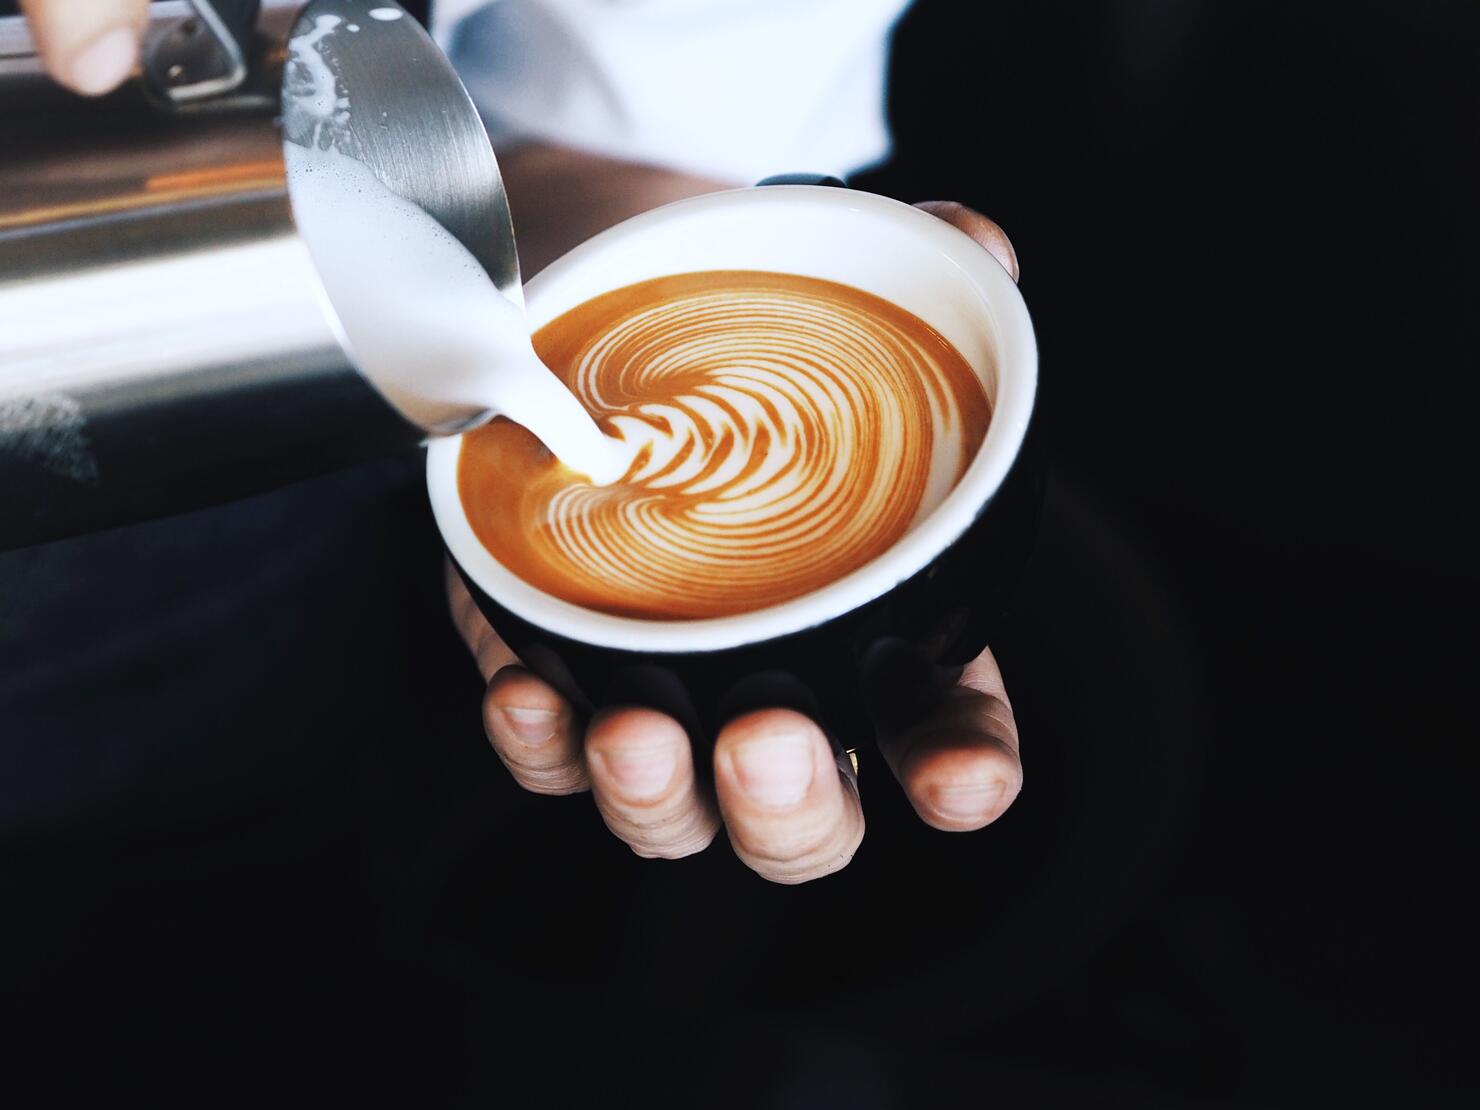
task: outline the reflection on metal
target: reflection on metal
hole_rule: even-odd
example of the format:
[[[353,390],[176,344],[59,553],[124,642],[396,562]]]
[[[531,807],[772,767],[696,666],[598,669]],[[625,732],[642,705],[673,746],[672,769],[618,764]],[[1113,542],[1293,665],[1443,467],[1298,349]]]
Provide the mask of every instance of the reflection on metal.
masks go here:
[[[162,105],[143,74],[96,101],[77,97],[45,78],[20,17],[0,19],[0,410],[0,550],[209,504],[417,445],[427,435],[394,410],[355,368],[295,221],[284,175],[279,117],[286,42],[300,15],[359,13],[363,30],[336,48],[337,75],[356,103],[353,129],[365,162],[394,190],[421,205],[458,237],[503,286],[520,280],[501,180],[481,121],[447,60],[414,20],[377,21],[365,15],[386,0],[336,0],[306,6],[266,0],[246,46],[246,76],[235,88],[183,105]],[[190,4],[151,4],[146,45],[193,17]]]

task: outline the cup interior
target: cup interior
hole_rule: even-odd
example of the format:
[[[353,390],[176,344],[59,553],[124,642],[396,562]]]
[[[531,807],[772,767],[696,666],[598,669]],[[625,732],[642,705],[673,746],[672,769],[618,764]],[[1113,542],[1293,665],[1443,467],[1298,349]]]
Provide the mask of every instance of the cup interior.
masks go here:
[[[1011,278],[987,252],[951,225],[906,204],[869,194],[819,186],[768,186],[735,190],[688,199],[639,215],[583,243],[529,282],[524,291],[532,331],[600,293],[652,278],[701,270],[746,269],[791,273],[848,284],[890,301],[920,317],[956,347],[978,374],[994,409],[984,442],[961,480],[941,504],[879,558],[813,592],[775,606],[721,618],[664,621],[620,617],[589,610],[540,591],[502,566],[475,537],[458,493],[457,467],[462,437],[440,438],[428,449],[428,484],[434,515],[452,557],[485,593],[522,619],[572,640],[627,650],[670,653],[720,650],[788,634],[828,621],[874,599],[922,569],[969,527],[1006,477],[1024,440],[1036,393],[1038,353],[1026,307]]]

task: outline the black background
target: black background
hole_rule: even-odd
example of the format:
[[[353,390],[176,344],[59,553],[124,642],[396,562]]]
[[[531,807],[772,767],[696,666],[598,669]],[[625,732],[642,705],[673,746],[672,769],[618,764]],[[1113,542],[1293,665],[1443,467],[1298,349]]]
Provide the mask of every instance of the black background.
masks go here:
[[[1056,461],[1038,550],[998,651],[1022,722],[1027,790],[992,830],[956,839],[924,830],[863,751],[869,838],[847,872],[802,889],[775,888],[747,874],[722,846],[677,865],[638,861],[606,835],[587,799],[529,799],[511,786],[478,735],[478,684],[438,608],[436,552],[411,460],[225,511],[286,519],[369,485],[392,491],[341,528],[370,569],[306,581],[277,626],[241,618],[239,641],[190,670],[128,674],[163,703],[176,685],[221,686],[211,669],[236,670],[240,697],[213,726],[327,751],[284,766],[202,731],[200,751],[230,750],[256,793],[156,811],[153,819],[18,823],[6,847],[8,1053],[32,1105],[66,1104],[84,1088],[140,1103],[530,1105],[641,1100],[747,1106],[1285,1106],[1458,1104],[1469,1093],[1470,923],[1460,911],[1475,879],[1466,826],[1476,543],[1468,388],[1476,370],[1477,22],[1470,4],[994,0],[983,4],[920,0],[897,32],[891,90],[896,158],[857,184],[906,199],[957,198],[995,217],[1014,239],[1043,354],[1043,427]],[[254,668],[274,627],[306,660],[289,687]],[[190,527],[234,548],[246,543],[216,512]],[[353,693],[328,711],[314,697],[335,684]],[[385,577],[410,584],[395,602],[374,594]]]
[[[1149,548],[1189,624],[1207,679],[1204,709],[1210,728],[1204,779],[1162,884],[1140,913],[1054,1000],[1041,999],[1009,1039],[1026,1054],[1070,1028],[1081,1061],[1202,1096],[1313,1105],[1372,1099],[1380,1088],[1420,1105],[1458,1092],[1468,925],[1458,906],[1468,839],[1464,763],[1475,734],[1470,718],[1476,539],[1472,433],[1462,398],[1476,364],[1477,28],[1474,7],[1458,4],[1119,3],[920,4],[899,33],[894,101],[899,161],[880,181],[900,196],[959,196],[992,215],[1013,235],[1042,343],[1048,427],[1066,470],[1093,484]]]

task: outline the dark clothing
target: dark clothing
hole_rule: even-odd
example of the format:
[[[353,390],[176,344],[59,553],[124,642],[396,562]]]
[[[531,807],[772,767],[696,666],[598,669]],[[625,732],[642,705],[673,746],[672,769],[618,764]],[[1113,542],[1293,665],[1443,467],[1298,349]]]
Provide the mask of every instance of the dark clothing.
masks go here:
[[[233,505],[0,555],[0,836],[7,842],[57,834],[113,833],[237,813],[300,788],[403,721],[413,698],[410,660],[426,652],[426,644],[409,642],[408,621],[439,615],[434,538],[425,508],[420,454],[313,481]]]
[[[448,1105],[457,1094],[501,1092],[517,1106],[586,1103],[608,1086],[640,1083],[645,1038],[660,1035],[678,1054],[659,1097],[730,1066],[754,1012],[771,1031],[770,1068],[705,1094],[706,1105],[765,1106],[768,1092],[837,1083],[834,1052],[850,1076],[839,1105],[910,1105],[937,1081],[909,1070],[961,1032],[1016,1012],[1129,916],[1158,875],[1195,776],[1201,733],[1195,659],[1135,544],[1076,486],[1051,489],[1041,548],[998,649],[1029,746],[1029,791],[990,834],[952,839],[922,826],[867,743],[861,782],[870,829],[863,850],[844,874],[799,890],[765,883],[746,872],[723,843],[678,864],[640,860],[606,832],[588,796],[548,799],[519,792],[480,736],[477,674],[451,629],[440,594],[440,561],[416,458],[327,478],[248,502],[5,557],[4,693],[5,885],[17,893],[8,997],[27,1015],[26,1045],[87,1045],[97,1072],[72,1083],[164,1092],[184,1103],[253,1104],[295,1070],[377,1103]],[[593,1069],[567,1071],[561,1055],[578,1042]],[[970,1057],[941,1063],[969,1087]],[[1117,666],[1101,667],[1106,635],[1117,642]]]

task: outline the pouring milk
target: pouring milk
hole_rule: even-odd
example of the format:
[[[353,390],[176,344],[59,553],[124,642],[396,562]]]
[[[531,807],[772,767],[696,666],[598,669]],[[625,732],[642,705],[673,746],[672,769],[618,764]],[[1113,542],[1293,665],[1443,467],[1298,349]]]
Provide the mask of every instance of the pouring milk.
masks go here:
[[[335,33],[353,33],[337,15],[319,15],[312,30],[289,41],[290,62],[297,66],[289,110],[312,121],[311,128],[283,146],[294,215],[350,349],[362,370],[403,413],[424,427],[452,430],[479,413],[502,415],[528,428],[563,463],[598,484],[614,483],[628,470],[639,445],[604,435],[572,393],[542,364],[533,349],[523,308],[503,296],[472,253],[421,208],[385,187],[367,166],[338,149],[352,105],[337,91],[334,75],[321,53],[321,43]]]

